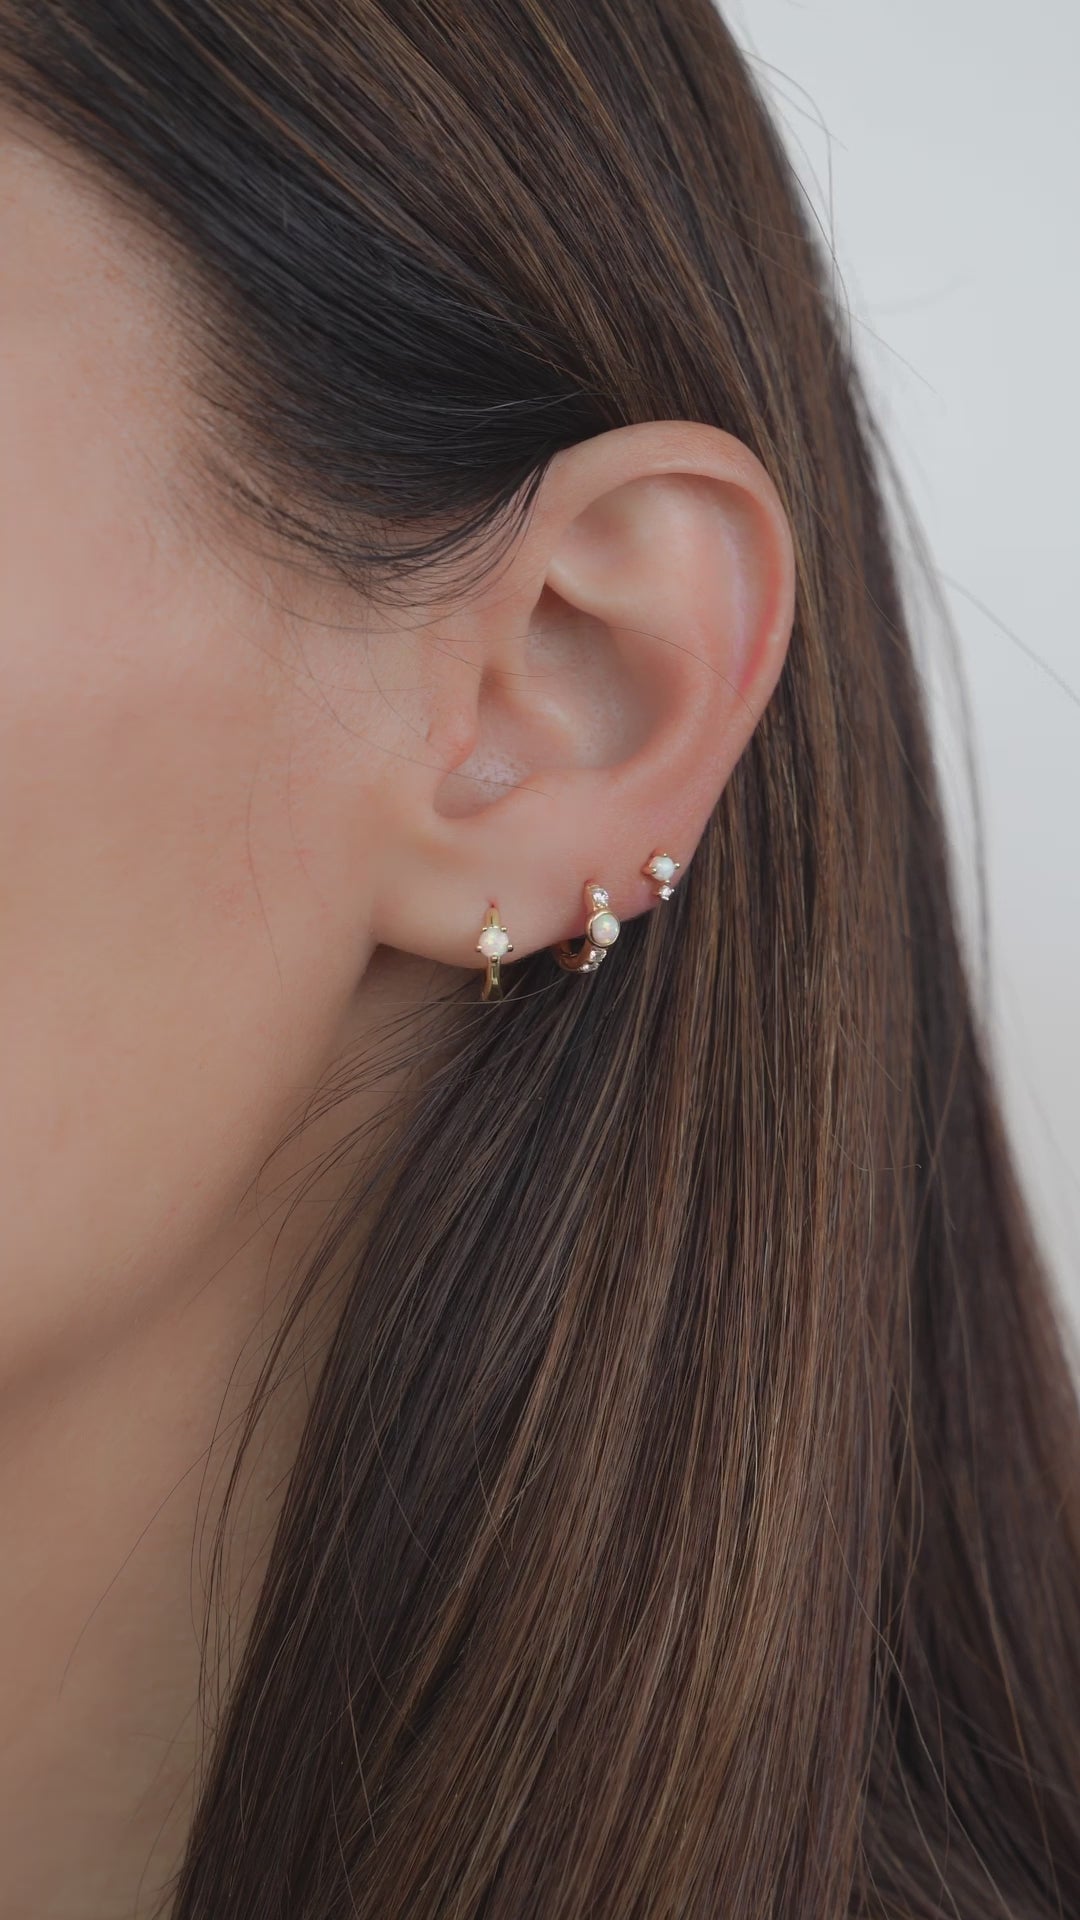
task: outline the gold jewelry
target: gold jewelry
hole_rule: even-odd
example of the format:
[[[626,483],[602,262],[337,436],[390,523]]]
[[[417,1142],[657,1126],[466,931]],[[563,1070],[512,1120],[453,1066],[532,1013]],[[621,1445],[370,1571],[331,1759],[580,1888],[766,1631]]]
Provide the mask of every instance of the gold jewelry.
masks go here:
[[[682,864],[668,854],[657,851],[652,854],[642,868],[641,872],[656,882],[656,894],[660,899],[669,900],[673,892],[674,875]]]
[[[514,950],[506,929],[501,923],[498,908],[493,901],[486,915],[477,944],[476,950],[484,955],[487,961],[486,974],[481,997],[485,1000],[497,1000],[505,997],[500,975],[500,958]]]
[[[609,895],[606,889],[591,881],[584,883],[586,918],[585,938],[580,948],[574,953],[570,942],[564,941],[550,948],[561,967],[574,973],[588,973],[596,970],[619,935],[620,923],[609,905]]]

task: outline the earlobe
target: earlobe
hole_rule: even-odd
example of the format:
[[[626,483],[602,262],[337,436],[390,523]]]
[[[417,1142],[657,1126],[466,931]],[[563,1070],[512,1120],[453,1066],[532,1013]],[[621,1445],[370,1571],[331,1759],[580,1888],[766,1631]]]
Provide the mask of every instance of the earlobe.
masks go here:
[[[621,921],[648,909],[678,873],[688,880],[698,839],[779,675],[793,616],[794,562],[790,530],[774,487],[754,455],[728,434],[694,422],[664,422],[614,430],[559,454],[550,465],[516,553],[487,589],[448,618],[474,669],[455,684],[454,697],[469,707],[451,733],[474,742],[468,758],[446,780],[476,781],[470,801],[443,805],[437,777],[406,794],[413,816],[400,821],[398,877],[413,868],[409,883],[382,897],[377,939],[454,965],[476,967],[478,928],[496,900],[519,956],[580,939],[588,918],[582,890],[589,880],[607,889],[609,911]],[[649,848],[673,849],[674,868],[642,866]],[[489,777],[498,768],[511,770],[503,782]]]

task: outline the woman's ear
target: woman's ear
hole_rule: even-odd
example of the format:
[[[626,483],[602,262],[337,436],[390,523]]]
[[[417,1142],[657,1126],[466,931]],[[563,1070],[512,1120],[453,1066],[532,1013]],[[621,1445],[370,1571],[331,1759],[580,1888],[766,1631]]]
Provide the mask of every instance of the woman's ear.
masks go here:
[[[378,942],[452,965],[484,966],[475,946],[488,904],[496,901],[518,957],[584,930],[583,882],[602,883],[620,920],[647,909],[656,894],[640,867],[656,848],[670,852],[687,870],[706,822],[777,681],[794,617],[794,557],[788,521],[767,471],[745,445],[721,430],[690,422],[658,422],[616,429],[563,451],[552,459],[513,554],[467,605],[428,608],[414,660],[426,686],[429,762],[389,766],[380,800],[384,870],[376,874],[374,934]]]

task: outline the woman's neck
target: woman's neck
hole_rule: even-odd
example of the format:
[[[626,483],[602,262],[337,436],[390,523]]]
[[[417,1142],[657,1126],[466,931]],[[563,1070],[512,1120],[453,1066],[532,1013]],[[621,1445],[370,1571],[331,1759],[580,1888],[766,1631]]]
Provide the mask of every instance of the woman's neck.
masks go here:
[[[96,1330],[92,1343],[61,1328],[0,1392],[0,1870],[0,1911],[6,1920],[138,1920],[160,1911],[162,1889],[181,1861],[207,1738],[203,1717],[236,1667],[342,1282],[343,1259],[329,1267],[294,1325],[227,1513],[226,1546],[207,1648],[211,1668],[200,1696],[207,1589],[215,1531],[241,1428],[262,1368],[329,1214],[376,1138],[373,1116],[390,1097],[385,1081],[372,1094],[359,1089],[310,1124],[280,1154],[217,1236],[144,1293],[154,1306]],[[366,1145],[313,1178],[324,1154],[345,1137]],[[365,1229],[361,1215],[348,1250],[353,1254]]]

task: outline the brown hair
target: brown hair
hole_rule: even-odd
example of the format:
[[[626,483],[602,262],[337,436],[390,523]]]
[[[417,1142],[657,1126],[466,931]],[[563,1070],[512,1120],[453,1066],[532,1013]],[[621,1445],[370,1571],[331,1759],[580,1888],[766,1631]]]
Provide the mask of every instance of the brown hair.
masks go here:
[[[400,592],[439,560],[467,567],[493,530],[512,538],[555,451],[625,422],[692,417],[729,429],[765,462],[791,518],[798,570],[795,628],[781,682],[669,907],[633,922],[586,992],[542,954],[515,967],[505,1002],[451,993],[428,1011],[428,1063],[391,1139],[310,1269],[357,1246],[249,1637],[207,1768],[172,1910],[176,1920],[422,1920],[617,1920],[1051,1917],[1080,1912],[1080,1576],[1077,1401],[1002,1128],[958,942],[935,778],[883,498],[890,465],[869,417],[825,258],[747,68],[708,0],[0,0],[0,74],[10,100],[92,157],[119,196],[173,246],[197,301],[212,478],[308,557],[369,592]],[[495,1085],[505,1122],[494,1137],[481,1091]]]

